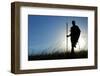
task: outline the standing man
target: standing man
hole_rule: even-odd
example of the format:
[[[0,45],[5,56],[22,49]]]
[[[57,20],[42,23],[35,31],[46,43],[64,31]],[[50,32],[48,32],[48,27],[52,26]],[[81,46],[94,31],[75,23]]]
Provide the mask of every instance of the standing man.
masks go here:
[[[80,29],[76,24],[74,20],[73,19],[72,24],[73,25],[70,30],[70,34],[68,35],[67,36],[67,37],[71,37],[71,53],[74,54],[74,46],[75,48],[77,43],[81,32]]]

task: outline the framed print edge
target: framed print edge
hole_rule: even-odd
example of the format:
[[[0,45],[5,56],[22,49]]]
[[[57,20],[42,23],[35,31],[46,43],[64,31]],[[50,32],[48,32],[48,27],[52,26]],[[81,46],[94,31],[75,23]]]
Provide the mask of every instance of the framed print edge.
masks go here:
[[[47,72],[51,72],[62,71],[66,71],[81,70],[96,69],[97,69],[97,64],[98,66],[97,61],[97,45],[98,47],[97,42],[97,34],[98,32],[97,27],[98,29],[97,24],[97,7],[87,6],[83,6],[69,5],[53,4],[37,3],[20,2],[14,2],[12,3],[11,4],[11,72],[17,74],[30,73],[34,73]],[[47,7],[52,8],[58,8],[67,9],[65,8],[70,9],[77,9],[84,10],[82,9],[87,10],[93,10],[95,14],[94,17],[95,15],[94,19],[95,17],[94,22],[95,22],[94,25],[95,26],[94,31],[94,36],[95,34],[94,38],[94,42],[95,40],[94,45],[94,52],[95,50],[94,55],[94,65],[92,66],[93,65],[88,66],[84,66],[72,67],[68,67],[54,68],[38,69],[33,69],[21,70],[20,67],[20,8],[21,6],[25,6],[30,7],[30,6],[35,7],[42,7],[49,8]]]
[[[17,72],[21,69],[19,69],[20,67],[20,60],[19,62],[20,58],[20,52],[19,54],[20,50],[20,24],[19,26],[20,21],[19,18],[20,20],[19,16],[20,18],[19,9],[19,8],[17,4],[15,3],[11,3],[11,72],[14,73],[19,73]]]
[[[94,27],[95,33],[94,31],[95,35],[94,37],[95,45],[95,49],[94,47],[95,55],[95,59],[94,57],[95,61],[95,67],[98,68],[98,8],[96,6],[94,12],[95,10],[95,21],[94,19],[95,25],[94,23],[95,29]]]

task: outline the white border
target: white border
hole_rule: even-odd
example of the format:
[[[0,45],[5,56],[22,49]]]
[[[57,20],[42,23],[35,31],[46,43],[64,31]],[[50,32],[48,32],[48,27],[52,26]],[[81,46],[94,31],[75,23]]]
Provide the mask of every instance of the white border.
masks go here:
[[[20,53],[20,68],[21,70],[30,69],[36,69],[51,68],[69,67],[82,66],[86,66],[90,65],[88,66],[92,65],[93,67],[94,63],[94,11],[78,10],[74,9],[76,10],[70,9],[62,9],[48,8],[32,7],[21,7],[20,10],[20,20],[21,18],[20,23],[20,46],[21,44]],[[52,15],[56,16],[54,15],[59,16],[73,16],[88,17],[88,59],[71,59],[55,60],[51,60],[35,61],[28,61],[28,14],[39,15]]]

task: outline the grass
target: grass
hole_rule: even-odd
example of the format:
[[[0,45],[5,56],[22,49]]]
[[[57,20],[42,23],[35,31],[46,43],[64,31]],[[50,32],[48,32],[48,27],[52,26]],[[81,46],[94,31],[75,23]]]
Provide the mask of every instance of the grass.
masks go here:
[[[79,51],[81,52],[76,52],[73,54],[72,54],[69,52],[63,53],[65,52],[59,53],[61,52],[56,52],[51,54],[50,52],[50,54],[46,54],[34,55],[28,56],[28,60],[30,61],[35,60],[48,60],[61,59],[75,59],[84,58],[88,58],[88,51]]]

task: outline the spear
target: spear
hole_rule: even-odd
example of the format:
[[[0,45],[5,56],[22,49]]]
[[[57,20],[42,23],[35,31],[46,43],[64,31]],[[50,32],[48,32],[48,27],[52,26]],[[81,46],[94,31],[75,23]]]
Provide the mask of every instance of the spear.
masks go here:
[[[67,39],[68,31],[68,23],[66,21],[66,39],[67,37],[66,42],[66,47],[67,47],[66,51],[68,51],[68,37]]]

